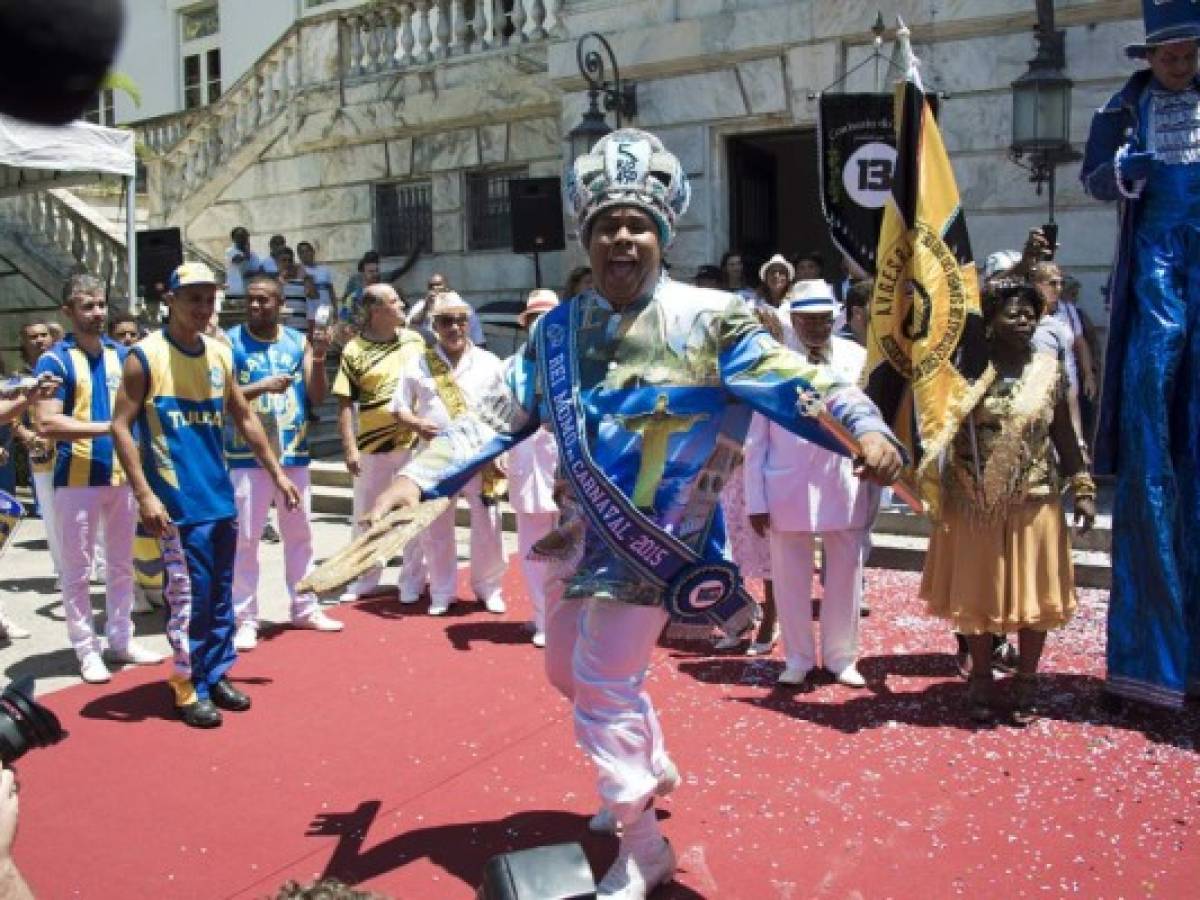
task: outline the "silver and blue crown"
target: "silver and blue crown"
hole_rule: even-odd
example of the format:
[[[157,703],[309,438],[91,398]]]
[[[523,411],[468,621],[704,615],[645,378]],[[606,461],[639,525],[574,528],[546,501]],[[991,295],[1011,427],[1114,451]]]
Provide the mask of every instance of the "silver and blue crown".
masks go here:
[[[1146,35],[1142,42],[1127,45],[1124,50],[1129,57],[1137,59],[1145,58],[1152,48],[1166,44],[1186,40],[1200,41],[1200,4],[1194,0],[1143,0],[1143,13]]]
[[[600,140],[590,152],[577,158],[568,173],[563,193],[567,208],[576,221],[580,241],[586,246],[592,223],[601,211],[618,206],[636,206],[649,213],[656,222],[664,249],[672,241],[678,220],[686,211],[690,198],[690,185],[677,157],[665,148],[654,134],[627,127],[610,134]]]

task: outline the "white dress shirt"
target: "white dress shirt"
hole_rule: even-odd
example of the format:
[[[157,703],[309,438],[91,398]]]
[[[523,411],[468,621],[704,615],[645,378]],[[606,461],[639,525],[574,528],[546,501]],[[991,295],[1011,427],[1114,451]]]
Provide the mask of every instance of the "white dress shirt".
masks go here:
[[[870,528],[878,505],[878,490],[854,475],[851,460],[804,440],[760,415],[754,414],[746,440],[744,466],[746,511],[748,515],[770,513],[772,530],[785,531],[820,532]],[[866,350],[853,342],[835,336],[831,338],[831,367],[845,377],[857,379],[865,360]]]
[[[452,418],[438,393],[435,380],[429,369],[425,354],[423,354],[401,374],[390,407],[393,413],[406,412],[431,421],[440,428],[448,427]],[[469,344],[456,365],[452,365],[439,345],[434,350],[450,368],[453,376],[468,404],[482,396],[503,374],[503,363],[496,355],[484,349]]]

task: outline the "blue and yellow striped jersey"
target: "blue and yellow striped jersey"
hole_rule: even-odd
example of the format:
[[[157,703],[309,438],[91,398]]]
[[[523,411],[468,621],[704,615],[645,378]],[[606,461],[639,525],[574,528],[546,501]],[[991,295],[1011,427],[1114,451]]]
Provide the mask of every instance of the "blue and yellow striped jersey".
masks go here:
[[[149,386],[137,421],[143,469],[150,486],[176,524],[190,525],[235,516],[233,493],[225,461],[223,439],[225,398],[233,377],[231,351],[227,346],[203,336],[203,349],[190,353],[172,342],[165,329],[148,336],[130,350],[145,369]]]
[[[102,351],[94,358],[79,347],[73,335],[68,335],[40,357],[35,368],[35,374],[51,373],[62,379],[62,385],[54,396],[62,403],[63,413],[83,422],[111,422],[114,399],[119,388],[126,349],[107,338],[102,338]],[[111,435],[57,442],[54,466],[54,486],[59,487],[111,486],[124,483],[124,475],[116,458]]]
[[[258,340],[245,325],[238,325],[226,332],[232,349],[234,370],[238,385],[243,388],[273,375],[292,375],[294,380],[283,393],[263,393],[250,402],[262,422],[270,444],[284,466],[305,466],[309,464],[309,452],[307,440],[306,386],[303,379],[303,361],[306,344],[306,337],[295,329],[281,325],[275,341]],[[234,468],[251,468],[260,466],[241,434],[227,422],[226,429],[226,452],[229,465]]]

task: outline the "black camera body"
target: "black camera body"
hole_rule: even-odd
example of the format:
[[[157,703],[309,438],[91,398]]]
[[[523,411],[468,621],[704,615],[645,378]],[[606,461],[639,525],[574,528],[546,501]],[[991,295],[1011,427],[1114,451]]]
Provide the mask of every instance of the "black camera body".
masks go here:
[[[56,744],[67,735],[55,714],[34,700],[34,678],[27,676],[9,684],[0,695],[0,760],[7,767],[30,750]]]

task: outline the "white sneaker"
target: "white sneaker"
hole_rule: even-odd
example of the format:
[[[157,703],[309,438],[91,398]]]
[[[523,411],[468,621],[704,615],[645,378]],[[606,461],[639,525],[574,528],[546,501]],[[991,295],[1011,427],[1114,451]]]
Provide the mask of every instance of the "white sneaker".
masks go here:
[[[80,674],[83,681],[93,684],[107,683],[111,678],[111,674],[102,659],[99,653],[92,652],[85,655],[80,662]]]
[[[507,610],[507,606],[502,596],[499,592],[495,592],[484,599],[484,605],[488,612],[495,614],[504,614]]]
[[[0,638],[6,638],[10,640],[26,639],[31,637],[31,632],[14,623],[7,615],[0,614]]]
[[[659,797],[665,797],[677,789],[681,782],[681,774],[671,758],[667,757],[658,778],[655,795]],[[588,830],[598,834],[616,834],[617,824],[614,816],[609,807],[603,807],[589,819]]]
[[[234,647],[236,651],[243,652],[250,651],[256,648],[258,642],[257,637],[257,628],[254,623],[247,621],[239,624],[236,631],[234,639]]]
[[[292,626],[297,629],[325,632],[337,632],[344,630],[344,622],[333,619],[320,610],[318,610],[305,617],[292,619]]]
[[[660,849],[648,857],[637,857],[623,848],[612,866],[598,885],[596,897],[608,900],[644,900],[651,891],[673,879],[677,864],[675,854],[669,842],[663,839]]]
[[[358,601],[360,598],[359,594],[353,591],[346,591],[336,598],[333,598],[328,605],[352,603]]]
[[[836,676],[836,680],[841,684],[855,688],[862,688],[866,686],[866,681],[857,669],[855,664],[852,663],[840,671]]]
[[[533,646],[540,648],[544,648],[546,644],[546,640],[545,633],[541,631],[535,631],[531,639]]]
[[[449,599],[444,599],[440,600],[432,600],[427,613],[432,616],[441,616],[446,614],[450,606],[453,601]]]
[[[401,592],[399,596],[399,602],[403,605],[412,605],[418,603],[421,598],[420,594],[407,595]]]
[[[147,665],[153,665],[161,663],[165,659],[163,655],[142,646],[131,640],[126,646],[120,648],[112,647],[109,651],[109,658],[114,662],[122,664]]]
[[[788,686],[799,686],[805,683],[811,670],[806,668],[787,666],[777,679],[777,684]]]

